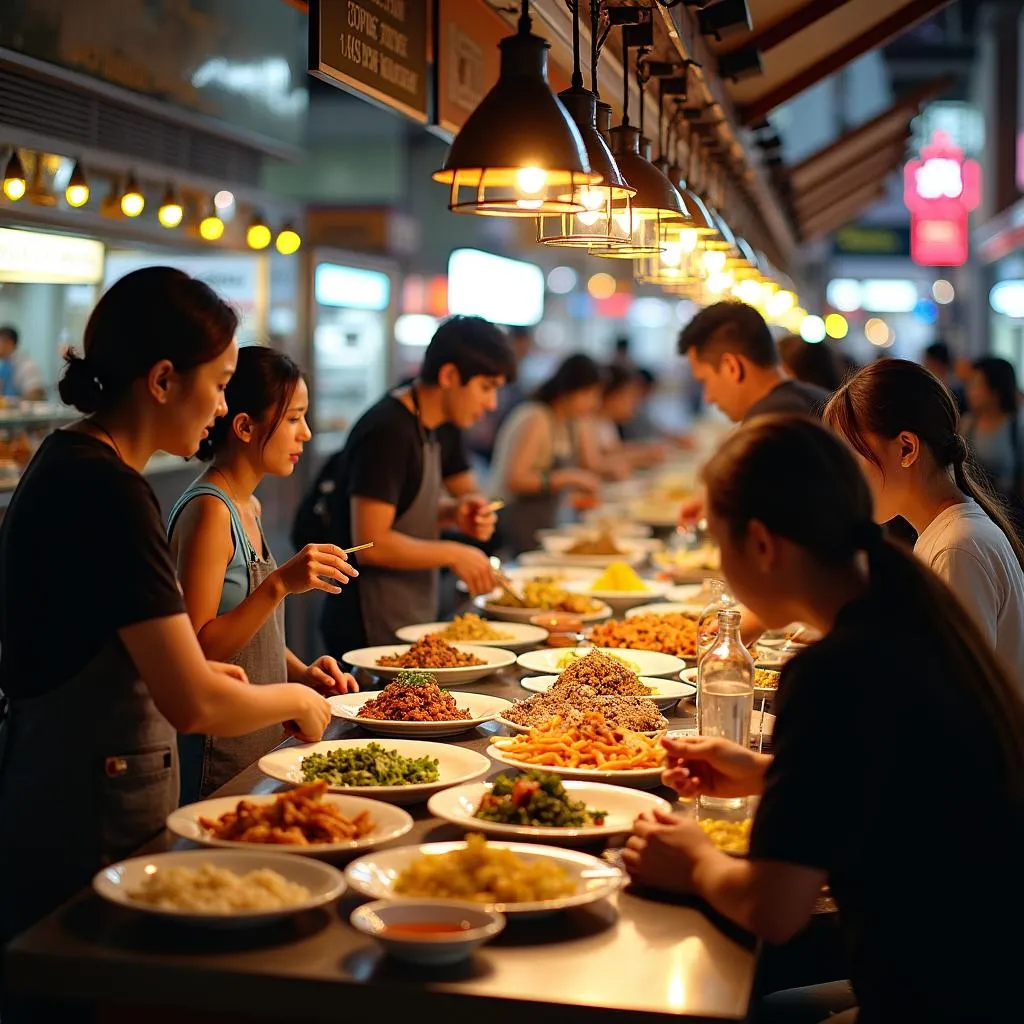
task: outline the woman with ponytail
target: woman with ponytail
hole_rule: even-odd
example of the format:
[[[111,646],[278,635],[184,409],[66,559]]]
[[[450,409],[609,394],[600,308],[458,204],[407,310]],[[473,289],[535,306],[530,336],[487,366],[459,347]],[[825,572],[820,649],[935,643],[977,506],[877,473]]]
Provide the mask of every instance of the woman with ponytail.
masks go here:
[[[819,628],[824,638],[788,662],[781,676],[776,711],[774,758],[718,738],[665,739],[669,765],[663,779],[683,796],[759,796],[747,859],[720,852],[693,819],[648,812],[637,821],[623,858],[635,882],[658,889],[695,893],[747,930],[772,943],[786,942],[808,923],[824,883],[830,884],[850,954],[851,982],[772,996],[761,1021],[998,1023],[1019,1018],[1019,970],[1024,944],[1014,926],[1024,907],[1024,703],[1005,669],[950,589],[915,557],[885,539],[873,518],[871,493],[848,448],[832,433],[808,419],[774,416],[754,420],[731,436],[704,469],[710,530],[720,544],[723,570],[736,597],[774,629],[799,620]]]
[[[284,598],[316,589],[333,595],[357,573],[341,549],[331,544],[310,544],[278,569],[262,531],[256,489],[266,476],[290,477],[311,435],[306,419],[309,389],[298,366],[287,356],[269,348],[254,346],[239,350],[236,370],[226,388],[227,414],[218,419],[199,448],[197,457],[211,465],[181,496],[171,510],[168,527],[186,607],[206,657],[239,665],[253,684],[265,684],[284,678],[330,694],[357,689],[354,678],[342,672],[335,658],[324,656],[308,667],[284,643]],[[272,727],[254,733],[225,739],[199,735],[179,736],[183,802],[204,798],[282,741],[281,728]]]
[[[918,534],[914,553],[953,589],[1018,682],[1024,685],[1024,546],[998,499],[971,471],[967,441],[958,431],[958,410],[954,396],[934,375],[916,363],[894,359],[879,361],[861,370],[841,387],[826,407],[824,421],[849,444],[867,479],[873,495],[876,522],[884,523],[901,515]]]

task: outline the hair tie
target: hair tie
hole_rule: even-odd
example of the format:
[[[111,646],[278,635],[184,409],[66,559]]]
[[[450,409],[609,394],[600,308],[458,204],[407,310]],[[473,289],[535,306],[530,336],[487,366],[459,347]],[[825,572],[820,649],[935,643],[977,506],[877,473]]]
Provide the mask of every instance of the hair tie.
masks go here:
[[[876,523],[872,521],[865,521],[857,526],[853,532],[853,546],[856,551],[870,551],[880,546],[884,541],[883,529]]]

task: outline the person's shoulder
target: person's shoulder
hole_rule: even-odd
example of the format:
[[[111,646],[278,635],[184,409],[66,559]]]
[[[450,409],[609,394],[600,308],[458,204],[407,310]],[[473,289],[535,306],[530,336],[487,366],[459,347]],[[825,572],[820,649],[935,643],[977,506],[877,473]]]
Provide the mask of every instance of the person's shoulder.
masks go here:
[[[408,438],[416,438],[416,420],[402,403],[391,395],[386,395],[364,413],[353,425],[345,449],[351,449],[356,445],[365,445],[368,441],[372,443],[374,439],[386,438],[392,443]]]

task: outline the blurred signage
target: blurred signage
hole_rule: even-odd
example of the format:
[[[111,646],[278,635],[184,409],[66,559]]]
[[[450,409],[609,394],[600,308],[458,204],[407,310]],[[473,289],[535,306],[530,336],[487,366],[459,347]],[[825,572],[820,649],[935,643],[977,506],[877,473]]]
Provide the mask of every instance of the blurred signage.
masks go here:
[[[65,0],[2,0],[0,22],[0,46],[215,119],[259,145],[261,139],[273,143],[262,147],[280,153],[282,143],[292,152],[303,143],[308,100],[304,72],[304,15],[282,3],[255,3],[251,0],[90,0],[76,3]]]
[[[981,171],[976,161],[964,159],[963,151],[943,132],[936,131],[930,144],[921,148],[921,159],[909,161],[904,169],[904,201],[911,214],[911,258],[921,266],[961,266],[967,261],[969,254],[968,215],[980,203]]]
[[[910,256],[910,228],[896,227],[881,227],[852,225],[841,229],[835,233],[833,240],[834,255],[853,256],[883,256],[906,257]]]
[[[396,110],[420,122],[428,120],[428,0],[311,0],[309,7],[309,69],[315,76]]]
[[[63,235],[0,228],[0,282],[23,283],[98,284],[103,278],[105,246],[97,240]]]
[[[545,280],[542,270],[534,264],[509,259],[474,249],[458,249],[451,253],[448,269],[448,304],[450,313],[482,317],[495,323],[510,326],[533,326],[543,319]]]
[[[514,28],[485,0],[439,0],[438,11],[437,104],[437,125],[451,134],[456,134],[497,80],[500,72],[499,40],[514,34]],[[549,83],[555,92],[569,88],[569,77],[549,62]]]
[[[314,291],[317,303],[324,306],[381,311],[386,310],[390,302],[391,281],[387,273],[363,268],[356,268],[321,262],[316,268]]]

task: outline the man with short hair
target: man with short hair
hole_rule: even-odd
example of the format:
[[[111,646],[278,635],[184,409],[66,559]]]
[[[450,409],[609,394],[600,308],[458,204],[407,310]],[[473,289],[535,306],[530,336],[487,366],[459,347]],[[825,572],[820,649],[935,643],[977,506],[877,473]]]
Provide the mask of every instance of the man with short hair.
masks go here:
[[[462,445],[441,445],[436,432],[447,423],[463,431],[496,406],[499,389],[516,375],[515,358],[505,334],[482,318],[454,316],[441,324],[426,350],[418,377],[410,384],[388,394],[362,416],[353,427],[343,450],[330,463],[331,541],[344,548],[372,542],[373,547],[354,555],[360,574],[355,586],[325,601],[320,625],[329,650],[337,656],[358,647],[393,643],[397,628],[437,618],[439,569],[450,568],[474,594],[491,591],[495,581],[488,557],[475,546],[440,538],[442,528],[449,527],[483,542],[493,535],[496,519],[486,497],[474,493],[476,485]]]
[[[813,385],[787,378],[782,368],[773,338],[765,320],[754,307],[738,301],[722,301],[706,308],[696,315],[679,335],[679,351],[688,357],[694,379],[702,385],[706,402],[714,404],[733,422],[741,422],[766,413],[792,412],[820,416],[829,394]]]
[[[38,364],[23,351],[19,349],[19,333],[12,325],[0,326],[0,397],[16,397],[26,400],[41,400],[46,396],[42,372]]]
[[[948,388],[953,395],[962,416],[967,410],[967,403],[965,385],[958,379],[954,369],[954,363],[951,351],[947,343],[939,339],[925,348],[922,354],[922,364]]]

